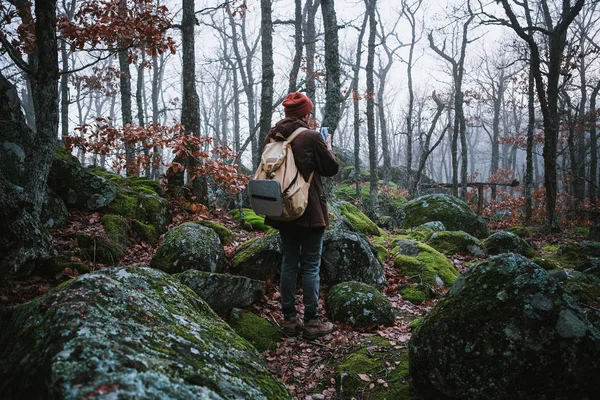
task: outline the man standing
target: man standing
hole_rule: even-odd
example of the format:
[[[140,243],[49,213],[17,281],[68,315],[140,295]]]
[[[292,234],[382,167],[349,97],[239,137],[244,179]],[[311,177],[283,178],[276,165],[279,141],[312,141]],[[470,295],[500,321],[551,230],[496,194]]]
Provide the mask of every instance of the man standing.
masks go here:
[[[324,231],[329,225],[327,201],[320,176],[334,176],[338,171],[339,165],[332,150],[331,135],[325,140],[317,130],[311,130],[308,125],[313,107],[311,100],[302,93],[297,92],[289,94],[283,102],[285,118],[277,123],[267,135],[265,144],[272,140],[283,140],[275,136],[279,133],[287,138],[299,127],[309,128],[301,133],[291,142],[291,146],[296,166],[306,180],[314,170],[314,175],[310,186],[307,207],[303,215],[297,219],[287,222],[278,221],[266,217],[265,223],[279,229],[282,242],[283,261],[281,267],[280,289],[282,310],[284,317],[283,330],[286,335],[292,336],[298,331],[302,331],[304,338],[312,340],[320,336],[327,335],[333,331],[333,324],[320,319],[318,313],[319,278]],[[295,297],[297,277],[300,268],[302,272],[304,315],[304,324],[298,320]]]

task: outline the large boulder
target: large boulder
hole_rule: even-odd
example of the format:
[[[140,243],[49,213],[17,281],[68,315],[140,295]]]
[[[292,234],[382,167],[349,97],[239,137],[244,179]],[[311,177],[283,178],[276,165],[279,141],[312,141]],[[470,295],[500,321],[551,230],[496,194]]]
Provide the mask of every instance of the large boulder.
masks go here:
[[[523,256],[509,253],[493,257],[471,268],[456,281],[448,295],[435,306],[416,327],[409,345],[410,372],[419,397],[423,399],[587,399],[595,398],[600,389],[600,382],[597,378],[600,367],[600,326],[592,324],[575,300],[544,270]]]
[[[333,229],[325,232],[323,247],[321,267],[321,280],[325,285],[332,286],[338,283],[349,281],[355,281],[362,282],[380,288],[385,285],[386,281],[383,269],[374,250],[366,237],[356,232],[350,232],[339,229]]]
[[[432,232],[427,240],[427,244],[442,253],[448,255],[452,255],[458,253],[465,253],[477,257],[484,257],[487,253],[485,248],[477,238],[463,231],[442,231],[440,232]]]
[[[117,194],[116,187],[104,178],[94,174],[82,166],[78,159],[66,151],[62,148],[58,148],[55,153],[54,159],[48,177],[48,186],[60,196],[68,207],[73,207],[89,211],[96,210],[106,206],[114,200]]]
[[[244,276],[258,280],[267,280],[276,278],[279,274],[282,260],[281,237],[277,231],[260,238],[256,238],[248,241],[239,247],[232,261],[231,272],[234,274]]]
[[[150,233],[150,237],[165,232],[171,221],[168,201],[162,197],[164,194],[163,190],[158,182],[148,179],[140,177],[125,177],[97,168],[88,169],[96,176],[105,179],[116,187],[116,198],[100,210],[101,211],[126,217],[136,222],[154,227],[155,234]],[[146,240],[149,238],[143,237],[141,238]]]
[[[270,375],[260,354],[245,340],[240,337],[209,308],[207,304],[184,285],[160,271],[146,268],[116,268],[97,271],[69,282],[50,292],[14,309],[8,316],[3,317],[3,328],[0,332],[0,366],[1,398],[6,399],[25,399],[144,398],[160,399],[189,398],[215,399],[228,398],[290,399],[283,384]]]
[[[229,311],[233,308],[244,308],[258,301],[266,293],[266,286],[264,282],[251,279],[245,277],[207,272],[195,270],[188,270],[178,275],[180,281],[184,284],[189,287],[211,306],[216,313],[221,314]]]
[[[191,269],[210,272],[222,272],[226,262],[226,257],[218,235],[214,230],[194,222],[187,222],[176,227],[167,232],[158,248],[156,253],[152,259],[151,266],[169,273],[176,273]]]
[[[412,228],[431,221],[439,221],[443,223],[447,230],[454,231],[464,231],[476,237],[481,238],[487,237],[489,233],[485,222],[479,217],[475,213],[465,202],[453,196],[442,194],[430,194],[418,198],[408,202],[403,208],[402,228]]]
[[[499,231],[494,233],[484,240],[483,244],[488,253],[492,255],[495,255],[503,253],[516,253],[531,258],[535,257],[537,253],[533,247],[526,241],[516,234],[506,231]]]
[[[361,329],[374,329],[381,325],[386,326],[392,326],[395,321],[395,314],[391,302],[376,289],[369,285],[359,282],[354,282],[345,282],[335,285],[329,290],[327,298],[328,311],[334,321],[342,322],[354,328]]]

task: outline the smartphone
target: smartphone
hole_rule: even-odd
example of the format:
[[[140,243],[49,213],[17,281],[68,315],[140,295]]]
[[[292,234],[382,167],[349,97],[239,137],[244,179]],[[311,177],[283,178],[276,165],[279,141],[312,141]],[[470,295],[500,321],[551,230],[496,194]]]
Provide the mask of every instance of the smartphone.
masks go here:
[[[327,139],[328,133],[329,128],[327,127],[321,127],[320,130],[320,132],[322,136],[324,141],[328,140]]]

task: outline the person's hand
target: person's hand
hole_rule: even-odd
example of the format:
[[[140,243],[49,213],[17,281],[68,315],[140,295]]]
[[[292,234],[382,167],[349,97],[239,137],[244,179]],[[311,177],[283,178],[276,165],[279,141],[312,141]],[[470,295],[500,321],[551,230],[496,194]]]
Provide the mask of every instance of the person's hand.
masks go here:
[[[332,146],[332,135],[327,135],[326,144],[329,151],[333,151]]]

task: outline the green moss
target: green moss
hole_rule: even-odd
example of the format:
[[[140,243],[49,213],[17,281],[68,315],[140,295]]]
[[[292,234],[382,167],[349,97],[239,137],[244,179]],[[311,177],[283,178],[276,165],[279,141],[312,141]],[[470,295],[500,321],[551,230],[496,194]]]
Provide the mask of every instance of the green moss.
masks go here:
[[[581,235],[587,237],[589,234],[589,228],[583,227],[575,227],[572,229],[572,233],[574,234]]]
[[[459,273],[455,266],[443,255],[428,245],[418,242],[412,242],[419,252],[417,256],[410,256],[402,254],[398,254],[394,259],[394,265],[400,272],[409,277],[415,282],[429,286],[429,287],[438,286],[436,275],[443,282],[445,286],[451,286],[459,275]],[[395,249],[396,253],[399,250]]]
[[[408,326],[409,329],[415,329],[420,323],[423,319],[424,318],[415,318],[413,321],[412,320]]]
[[[264,319],[250,312],[241,310],[233,310],[231,318],[230,325],[235,331],[239,335],[249,342],[260,352],[267,350],[275,350],[277,347],[277,342],[281,340],[283,334],[280,329],[272,325]]]
[[[354,231],[361,233],[365,235],[380,235],[380,231],[376,224],[372,221],[363,213],[356,207],[352,204],[348,202],[342,202],[339,206],[340,211]]]
[[[88,273],[91,271],[90,267],[86,264],[82,262],[72,262],[57,258],[54,258],[44,263],[37,268],[35,272],[39,274],[53,277],[64,272],[67,268],[76,271],[80,274]]]
[[[548,252],[552,252],[556,253],[558,251],[559,247],[558,245],[554,245],[546,244],[547,245],[543,245],[541,249],[544,251]]]
[[[421,225],[412,229],[408,234],[409,237],[415,240],[420,241],[427,241],[431,236],[434,232],[434,230],[428,227],[424,226]]]
[[[83,259],[98,263],[116,265],[123,253],[124,248],[115,245],[115,243],[106,237],[100,236],[93,237],[82,234],[76,234],[75,236],[77,240],[80,255]]]
[[[426,243],[438,251],[447,255],[452,255],[458,253],[467,253],[479,257],[484,257],[486,253],[480,241],[476,238],[463,231],[444,231],[440,232],[433,232]]]
[[[108,212],[126,217],[135,218],[138,205],[138,200],[137,195],[133,192],[124,189],[117,186],[117,193],[116,198],[105,208]]]
[[[550,258],[543,257],[539,256],[535,256],[537,257],[532,258],[532,261],[547,271],[559,269],[558,265]]]
[[[243,222],[241,218],[239,209],[235,209],[230,211],[235,219],[243,224],[245,228],[257,230],[262,231],[267,231],[273,228],[264,223],[264,217],[258,215],[251,209],[244,208],[243,211],[244,217]]]
[[[105,170],[100,168],[91,167],[89,170],[92,173],[103,178],[112,183],[114,183],[118,185],[125,180],[124,179],[123,177],[119,175]]]
[[[233,232],[221,224],[217,222],[213,221],[198,221],[202,225],[208,227],[216,231],[223,245],[231,243],[233,240]]]
[[[414,285],[409,285],[399,290],[399,294],[406,300],[411,302],[415,304],[419,304],[424,302],[427,298],[427,290],[420,287],[419,285],[413,284]]]
[[[386,399],[403,400],[412,400],[416,399],[409,382],[408,358],[406,350],[391,345],[389,341],[378,336],[374,336],[365,340],[359,344],[357,350],[345,358],[335,367],[336,373],[336,381],[338,385],[338,393],[341,398],[354,398],[382,400]],[[373,382],[373,388],[370,387]]]
[[[515,227],[511,227],[506,229],[506,231],[513,233],[522,238],[527,238],[532,236],[536,233],[536,229],[532,227],[517,226]]]
[[[376,251],[379,261],[383,264],[388,259],[390,254],[388,250],[389,238],[384,232],[379,236],[374,237],[370,239],[370,240]]]
[[[139,239],[147,243],[152,244],[156,244],[158,240],[158,235],[155,226],[143,223],[139,221],[134,219],[132,222],[132,227],[133,231]]]
[[[129,227],[126,221],[121,216],[108,214],[101,218],[106,233],[108,237],[115,245],[115,247],[121,248],[123,252],[129,245],[130,231]]]

